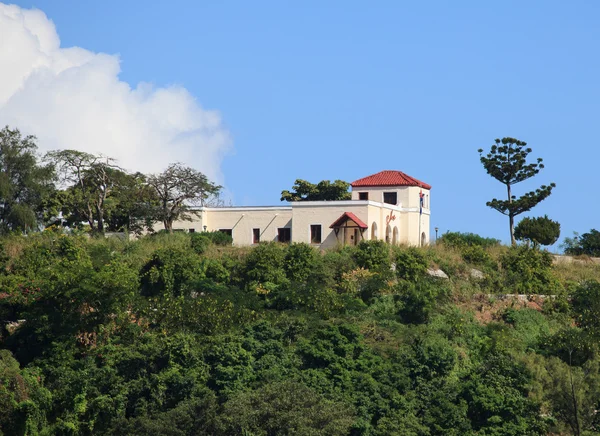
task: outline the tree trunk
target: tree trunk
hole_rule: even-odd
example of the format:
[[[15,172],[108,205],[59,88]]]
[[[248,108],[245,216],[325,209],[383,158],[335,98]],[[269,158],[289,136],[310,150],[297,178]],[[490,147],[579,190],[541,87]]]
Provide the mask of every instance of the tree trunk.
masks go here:
[[[516,246],[516,240],[514,236],[514,216],[512,211],[510,208],[510,204],[512,204],[512,201],[511,186],[509,182],[507,185],[507,191],[509,206],[509,222],[510,232],[511,244],[512,246]]]
[[[170,233],[172,233],[172,220],[166,219],[162,221],[163,222],[165,230],[166,230]]]

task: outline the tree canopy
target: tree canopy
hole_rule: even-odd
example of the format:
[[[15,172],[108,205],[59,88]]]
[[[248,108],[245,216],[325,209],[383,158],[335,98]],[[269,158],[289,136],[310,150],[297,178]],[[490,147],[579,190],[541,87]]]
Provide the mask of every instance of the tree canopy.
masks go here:
[[[158,220],[162,221],[166,230],[172,231],[172,225],[175,220],[191,220],[193,216],[199,213],[192,208],[192,206],[203,206],[207,200],[219,194],[221,187],[209,181],[205,175],[194,169],[178,163],[168,165],[167,169],[159,174],[155,174],[147,176],[147,183],[153,190],[158,200],[158,204],[154,211],[154,217]]]
[[[500,200],[495,198],[487,202],[486,205],[509,217],[509,225],[511,242],[514,246],[516,242],[514,231],[514,218],[519,215],[530,210],[550,195],[556,184],[543,185],[534,191],[528,192],[517,198],[512,192],[513,186],[538,174],[540,170],[544,168],[543,159],[539,158],[535,162],[527,163],[527,155],[532,152],[532,148],[525,148],[527,143],[514,138],[504,137],[495,141],[487,155],[483,155],[483,149],[479,149],[480,161],[488,174],[506,186],[507,192],[507,200]]]
[[[38,162],[36,139],[33,135],[23,136],[18,129],[11,129],[7,126],[0,131],[0,231],[21,230],[34,230],[43,220],[46,205],[55,188],[54,183],[54,168],[51,164],[43,165]]]
[[[543,217],[531,218],[527,217],[520,221],[515,230],[515,239],[527,241],[533,243],[534,246],[545,245],[551,245],[555,243],[560,236],[560,223],[549,219],[547,215]]]
[[[291,191],[285,190],[281,192],[281,201],[287,201],[291,202],[300,201],[328,201],[347,200],[351,199],[351,193],[347,191],[351,188],[349,183],[341,180],[335,180],[333,183],[328,180],[324,180],[316,184],[311,183],[301,179],[297,179],[294,184]]]

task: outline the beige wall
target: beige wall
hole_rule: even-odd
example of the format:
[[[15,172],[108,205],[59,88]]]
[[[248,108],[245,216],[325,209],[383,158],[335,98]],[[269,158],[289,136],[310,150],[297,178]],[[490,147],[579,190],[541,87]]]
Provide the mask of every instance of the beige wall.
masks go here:
[[[193,229],[200,233],[205,225],[208,231],[231,229],[235,245],[251,245],[253,241],[253,229],[260,228],[260,241],[277,241],[278,228],[291,228],[291,242],[310,243],[310,224],[321,225],[321,244],[315,244],[321,248],[330,248],[344,242],[344,236],[341,230],[336,238],[334,230],[328,227],[346,212],[352,212],[369,227],[357,239],[374,239],[385,240],[388,222],[390,227],[389,241],[391,244],[396,233],[396,244],[420,245],[419,220],[421,224],[421,233],[425,233],[425,242],[430,243],[430,208],[423,208],[423,214],[419,216],[419,187],[407,187],[397,191],[403,195],[410,206],[398,206],[372,201],[360,201],[356,200],[324,202],[298,202],[286,207],[241,207],[219,208],[201,208],[199,217],[190,222],[177,220],[172,227],[176,230],[186,230]],[[384,189],[377,189],[379,193],[390,191]],[[374,224],[377,228],[376,237],[373,233]],[[429,190],[422,190],[428,195]]]
[[[292,227],[292,241],[298,242],[310,243],[310,225],[321,225],[322,237],[322,242],[318,246],[321,248],[330,248],[335,246],[343,241],[343,236],[341,231],[337,238],[334,231],[328,227],[345,212],[352,212],[367,225],[368,221],[368,201],[353,201],[312,202],[299,202],[292,205],[293,214]],[[362,237],[368,240],[368,229],[363,232]]]
[[[253,241],[253,229],[260,228],[260,241],[277,241],[278,228],[291,227],[292,207],[233,207],[231,208],[201,208],[201,217],[191,222],[180,221],[174,222],[173,229],[189,229],[194,228],[196,232],[203,231],[205,225],[207,231],[214,231],[222,229],[232,229],[233,245],[251,245]]]

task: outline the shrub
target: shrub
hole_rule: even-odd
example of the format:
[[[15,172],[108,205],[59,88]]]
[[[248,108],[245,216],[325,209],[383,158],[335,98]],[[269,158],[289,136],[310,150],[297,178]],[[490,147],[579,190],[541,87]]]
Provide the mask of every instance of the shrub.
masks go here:
[[[449,296],[449,290],[446,285],[440,282],[429,279],[425,279],[415,282],[417,283],[405,282],[399,283],[398,288],[399,292],[396,298],[400,307],[398,314],[404,323],[417,324],[427,322],[439,303],[441,303]]]
[[[149,261],[143,266],[140,273],[141,279],[141,291],[143,296],[157,296],[163,294],[182,295],[187,288],[189,283],[202,278],[200,259],[193,253],[188,250],[182,249],[168,248],[156,250]]]
[[[471,245],[473,246],[468,246],[462,249],[462,257],[465,262],[475,265],[488,266],[492,266],[493,262],[492,258],[489,254],[482,246],[476,245]]]
[[[210,232],[203,232],[196,234],[199,236],[203,236],[208,238],[216,245],[224,246],[228,246],[232,245],[233,241],[232,236],[224,232],[220,231],[214,231]]]
[[[289,246],[285,255],[285,270],[288,278],[294,282],[305,282],[314,271],[317,263],[321,260],[319,253],[314,248],[307,244],[303,243],[294,243]]]
[[[573,293],[571,302],[576,323],[582,328],[589,331],[595,335],[600,337],[600,282],[593,280],[585,283],[578,287],[577,290]]]
[[[391,265],[389,244],[387,244],[383,241],[379,240],[370,240],[368,241],[361,241],[356,248],[354,255],[357,265],[362,268],[383,273],[389,273]]]
[[[500,261],[506,277],[506,286],[509,292],[528,294],[546,294],[554,292],[559,288],[557,279],[553,276],[551,268],[552,264],[552,256],[546,251],[523,246],[509,248],[501,257]]]
[[[212,243],[212,239],[204,234],[198,233],[193,233],[190,240],[192,249],[198,254],[201,255],[205,253]]]
[[[408,248],[395,248],[394,259],[395,257],[396,270],[396,274],[398,278],[409,281],[416,281],[424,276],[427,270],[428,264],[426,257],[420,251],[413,247]]]
[[[245,273],[247,285],[254,289],[258,285],[264,285],[265,290],[269,292],[279,285],[288,283],[284,267],[285,263],[286,248],[283,245],[272,242],[262,243],[252,249],[246,260],[246,269]]]
[[[438,242],[450,247],[455,247],[457,248],[467,246],[472,246],[476,245],[485,248],[497,246],[501,243],[498,239],[483,237],[479,235],[472,233],[451,232],[447,232],[438,239]]]

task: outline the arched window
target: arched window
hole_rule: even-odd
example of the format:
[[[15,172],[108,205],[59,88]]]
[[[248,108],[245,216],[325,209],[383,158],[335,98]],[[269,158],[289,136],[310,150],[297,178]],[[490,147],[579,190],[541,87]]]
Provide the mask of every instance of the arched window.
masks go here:
[[[393,235],[392,244],[397,245],[399,242],[399,235],[398,228],[396,227],[394,227],[393,231]]]
[[[425,246],[427,243],[426,236],[425,232],[422,232],[421,237],[421,246]]]
[[[371,232],[371,240],[377,240],[378,238],[378,234],[376,221],[372,223]]]
[[[390,243],[391,241],[391,228],[389,224],[388,224],[386,228],[386,234],[385,239],[386,243]]]

